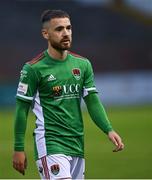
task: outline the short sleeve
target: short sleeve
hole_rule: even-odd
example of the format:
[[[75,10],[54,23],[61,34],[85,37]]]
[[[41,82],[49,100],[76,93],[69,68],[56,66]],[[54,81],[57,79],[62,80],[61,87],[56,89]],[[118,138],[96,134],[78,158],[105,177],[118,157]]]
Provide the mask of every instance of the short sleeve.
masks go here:
[[[94,75],[91,63],[90,63],[88,59],[86,62],[87,63],[84,77],[84,82],[83,93],[83,97],[87,96],[88,94],[93,92],[97,92],[94,81]]]
[[[16,98],[18,98],[25,101],[32,101],[37,91],[38,83],[38,79],[36,73],[31,66],[32,65],[26,64],[25,64],[22,69],[20,74],[20,78],[17,90]]]

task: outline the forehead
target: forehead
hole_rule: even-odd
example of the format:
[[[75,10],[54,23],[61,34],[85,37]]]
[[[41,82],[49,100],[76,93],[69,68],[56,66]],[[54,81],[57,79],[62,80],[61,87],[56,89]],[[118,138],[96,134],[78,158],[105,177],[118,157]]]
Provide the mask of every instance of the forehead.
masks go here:
[[[71,24],[70,21],[70,19],[65,17],[66,18],[55,18],[51,19],[50,23],[51,27],[55,28],[59,26],[64,26],[65,27]]]

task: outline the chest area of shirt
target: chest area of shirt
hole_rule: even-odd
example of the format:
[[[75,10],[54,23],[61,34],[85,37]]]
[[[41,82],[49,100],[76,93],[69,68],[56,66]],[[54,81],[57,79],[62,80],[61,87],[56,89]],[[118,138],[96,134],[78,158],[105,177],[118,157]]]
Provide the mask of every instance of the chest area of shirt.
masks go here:
[[[52,97],[56,98],[63,97],[73,97],[80,96],[83,87],[83,83],[84,73],[82,68],[81,70],[81,67],[77,65],[76,67],[76,65],[71,67],[65,66],[63,66],[59,68],[58,67],[50,68],[46,68],[45,71],[41,72],[40,90],[43,95],[45,94]]]

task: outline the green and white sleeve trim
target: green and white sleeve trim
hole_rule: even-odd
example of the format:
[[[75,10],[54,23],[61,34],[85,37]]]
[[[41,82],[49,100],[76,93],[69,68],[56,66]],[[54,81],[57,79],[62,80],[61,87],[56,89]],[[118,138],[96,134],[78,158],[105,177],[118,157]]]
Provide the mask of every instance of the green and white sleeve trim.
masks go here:
[[[85,88],[84,86],[83,91],[83,97],[87,96],[89,93],[90,92],[97,92],[96,87]]]
[[[28,97],[23,95],[17,94],[17,97],[20,97],[27,100],[33,100],[33,97]]]

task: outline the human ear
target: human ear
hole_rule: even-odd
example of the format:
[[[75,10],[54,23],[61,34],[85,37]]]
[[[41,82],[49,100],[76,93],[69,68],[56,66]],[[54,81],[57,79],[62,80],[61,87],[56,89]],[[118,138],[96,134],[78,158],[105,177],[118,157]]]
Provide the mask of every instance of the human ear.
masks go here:
[[[45,39],[49,40],[47,39],[49,39],[48,30],[46,29],[42,29],[41,34],[42,32],[42,35],[44,38]]]

